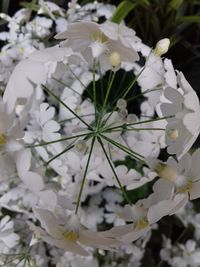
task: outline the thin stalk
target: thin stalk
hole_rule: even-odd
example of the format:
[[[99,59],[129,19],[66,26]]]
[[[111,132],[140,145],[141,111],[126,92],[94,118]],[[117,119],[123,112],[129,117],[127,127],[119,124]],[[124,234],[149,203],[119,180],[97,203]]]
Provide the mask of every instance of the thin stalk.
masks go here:
[[[92,153],[96,137],[94,136],[92,140],[90,149],[86,165],[83,177],[80,188],[79,192],[76,206],[75,213],[76,214],[78,213],[79,205],[80,207],[81,198],[85,182],[88,169]]]
[[[72,91],[76,94],[77,94],[82,97],[82,95],[78,92],[72,88],[68,85],[64,83],[64,82],[57,79],[53,77],[52,79],[66,87]]]
[[[105,139],[105,140],[109,142],[121,150],[125,152],[132,157],[143,163],[145,162],[140,158],[144,158],[143,156],[136,152],[132,150],[131,150],[128,148],[109,138],[101,134],[100,135],[101,137]]]
[[[139,98],[139,97],[154,91],[159,91],[162,89],[158,88],[160,89],[148,89],[145,91],[130,98],[126,99],[127,102],[134,100],[138,98]]]
[[[110,131],[114,129],[123,128],[121,129],[126,129],[127,126],[131,126],[136,125],[143,124],[156,121],[167,119],[175,117],[174,116],[174,115],[172,116],[167,116],[159,118],[152,119],[143,121],[141,121],[133,123],[125,123],[118,126],[113,127],[109,128],[110,127],[104,128],[105,129],[101,132],[103,132],[109,129]]]
[[[67,146],[65,149],[53,157],[45,163],[45,166],[47,166],[54,160],[60,156],[74,147],[74,144]]]
[[[93,67],[93,83],[92,81],[93,87],[93,97],[95,112],[95,118],[97,124],[97,103],[96,88],[96,81],[95,74],[96,62],[94,58]]]
[[[61,104],[68,110],[76,117],[84,124],[88,127],[88,129],[92,130],[92,127],[88,124],[79,116],[70,108],[56,95],[47,88],[46,86],[42,85],[43,89],[50,95],[52,96]]]
[[[112,75],[111,79],[108,80],[110,80],[109,83],[106,93],[106,94],[101,110],[101,114],[98,124],[98,126],[101,125],[101,118],[102,120],[104,110],[107,103],[108,98],[112,87],[116,72],[113,72]]]
[[[163,128],[135,128],[127,129],[126,127],[125,131],[143,131],[147,130],[152,131],[165,131],[165,129]],[[114,129],[110,130],[102,131],[106,133],[113,132],[120,132],[123,130],[119,129],[112,130]]]
[[[90,92],[87,87],[79,78],[73,71],[70,67],[68,63],[67,66],[72,74],[80,83],[84,88],[84,90],[86,90],[90,96],[93,101],[93,99],[92,94]]]
[[[116,172],[110,159],[106,151],[102,141],[100,137],[96,137],[98,138],[98,142],[99,142],[101,146],[107,160],[110,166],[110,168],[111,168],[115,178],[122,192],[122,195],[123,193],[125,200],[126,198],[127,203],[132,204],[127,195],[125,190],[122,185],[119,178],[118,177]]]
[[[76,118],[77,117],[73,117],[59,121],[59,124],[61,124]],[[90,114],[82,115],[80,116],[81,118],[86,117],[93,116],[96,114],[92,113]]]
[[[55,140],[51,141],[38,144],[34,145],[27,145],[26,148],[32,148],[37,147],[44,146],[52,144],[59,142],[60,142],[73,139],[76,138],[82,137],[85,136],[89,136],[90,134],[90,132],[87,133],[74,136],[72,136],[68,137]]]

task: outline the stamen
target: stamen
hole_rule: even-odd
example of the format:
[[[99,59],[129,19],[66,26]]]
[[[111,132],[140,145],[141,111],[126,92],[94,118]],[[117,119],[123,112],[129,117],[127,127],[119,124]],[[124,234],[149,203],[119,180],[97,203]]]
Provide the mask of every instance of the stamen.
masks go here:
[[[174,182],[175,182],[175,181],[177,177],[177,175],[176,171],[169,166],[163,163],[159,163],[156,167],[155,170],[161,178]]]
[[[0,145],[2,145],[6,144],[6,136],[2,134],[0,134]]]
[[[136,228],[139,230],[145,229],[149,224],[147,219],[148,218],[144,217],[140,219],[139,219],[136,224]]]
[[[67,231],[63,233],[63,236],[69,241],[74,242],[78,240],[79,236],[80,235],[76,232],[72,230],[71,231]]]
[[[167,131],[167,135],[168,135],[170,139],[175,140],[178,138],[179,134],[179,133],[177,129],[171,129]]]

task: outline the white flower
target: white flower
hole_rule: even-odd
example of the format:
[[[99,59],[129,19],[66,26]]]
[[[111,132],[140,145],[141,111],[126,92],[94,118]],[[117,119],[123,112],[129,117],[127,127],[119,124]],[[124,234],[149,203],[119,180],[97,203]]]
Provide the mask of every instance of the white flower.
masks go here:
[[[40,51],[35,52],[31,55],[26,60],[22,61],[17,65],[12,74],[7,85],[4,95],[4,101],[7,105],[9,113],[14,109],[15,105],[20,103],[23,104],[31,97],[34,92],[34,85],[38,85],[46,83],[48,73],[48,69],[45,68],[45,63],[51,62],[52,63],[63,62],[72,55],[72,49],[55,47],[51,47]],[[17,86],[18,90],[14,90]]]
[[[98,59],[100,63],[102,69],[105,71],[112,67],[110,60],[110,56],[112,57],[113,53],[118,55],[118,64],[122,61],[134,62],[139,59],[137,52],[127,43],[125,41],[122,34],[120,32],[121,27],[114,23],[108,22],[100,25],[93,22],[89,22],[84,21],[70,24],[65,32],[60,33],[55,36],[56,39],[68,39],[65,41],[61,42],[61,46],[65,46],[72,47],[73,51],[82,53],[86,60],[92,64],[94,61],[94,59]]]
[[[63,212],[62,218],[57,216],[49,210],[38,208],[34,208],[34,213],[41,223],[45,231],[41,229],[37,228],[40,233],[41,239],[48,243],[49,243],[65,250],[69,251],[85,256],[89,255],[88,251],[80,244],[87,246],[92,246],[104,249],[109,249],[120,244],[115,238],[106,238],[106,232],[97,232],[91,231],[87,229],[82,225],[80,223],[77,215],[73,214],[65,216]]]
[[[192,155],[186,154],[177,162],[174,158],[169,158],[167,162],[165,163],[155,159],[147,159],[146,161],[150,168],[157,172],[160,177],[170,182],[171,186],[176,193],[184,194],[192,200],[198,198],[200,195],[200,169],[199,165],[200,149],[197,149]]]
[[[168,123],[166,129],[166,143],[168,147],[168,153],[175,154],[180,158],[189,150],[195,141],[199,134],[200,130],[200,107],[198,97],[196,93],[189,84],[182,73],[178,71],[177,76],[178,89],[169,87],[165,88],[164,93],[165,99],[161,99],[160,109],[163,116],[175,116],[172,118],[167,119]],[[159,113],[159,106],[158,111]]]
[[[14,232],[13,225],[13,221],[11,221],[9,216],[4,216],[0,222],[0,247],[1,253],[5,253],[3,252],[7,250],[5,249],[10,249],[17,245],[17,244],[19,241],[19,235],[15,234]],[[3,248],[2,246],[2,242],[4,246]]]

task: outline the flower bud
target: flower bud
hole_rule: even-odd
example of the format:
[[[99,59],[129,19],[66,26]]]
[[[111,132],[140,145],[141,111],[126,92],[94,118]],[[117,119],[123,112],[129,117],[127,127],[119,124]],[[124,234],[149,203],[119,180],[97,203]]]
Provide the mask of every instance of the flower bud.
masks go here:
[[[121,57],[119,53],[117,52],[113,52],[109,57],[109,62],[112,67],[118,67],[121,63]]]
[[[167,38],[163,38],[165,39],[160,39],[162,40],[158,41],[154,50],[154,54],[158,56],[160,56],[164,54],[168,51],[170,43],[170,40]]]
[[[127,105],[127,104],[126,100],[120,98],[119,100],[118,98],[117,105],[117,109],[118,107],[121,111],[122,110],[126,109]]]

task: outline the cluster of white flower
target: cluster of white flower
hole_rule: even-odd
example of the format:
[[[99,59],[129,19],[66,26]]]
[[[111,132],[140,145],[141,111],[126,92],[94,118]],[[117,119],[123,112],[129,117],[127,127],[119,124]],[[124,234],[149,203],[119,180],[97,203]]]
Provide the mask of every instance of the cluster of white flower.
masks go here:
[[[1,260],[5,266],[11,266],[11,254],[13,262],[19,266],[48,266],[53,263],[56,267],[77,266],[100,266],[99,259],[103,257],[102,266],[139,266],[152,230],[162,217],[177,213],[187,202],[200,196],[200,171],[199,162],[200,150],[196,150],[191,156],[188,152],[200,133],[200,107],[198,97],[181,72],[175,72],[171,60],[161,58],[162,54],[166,53],[169,46],[169,39],[162,39],[154,50],[142,43],[133,30],[123,24],[117,24],[109,21],[115,8],[97,2],[80,7],[75,0],[70,2],[67,12],[51,2],[38,0],[38,10],[32,20],[31,10],[25,9],[19,10],[12,18],[1,13],[1,17],[8,21],[9,32],[1,32],[0,39],[6,42],[0,55],[1,72],[0,81],[5,91],[0,102],[0,165],[1,169],[0,194],[0,205],[2,212],[0,235],[3,246],[0,246]],[[146,197],[133,202],[134,190],[146,185],[153,180],[153,192]],[[115,81],[120,71],[130,74],[132,79],[129,84],[124,85],[121,76],[122,90]],[[159,159],[160,152],[166,149],[171,156],[165,163]],[[135,100],[141,100],[136,104],[139,112],[131,112]],[[184,254],[191,244],[179,247]],[[185,260],[190,262],[197,256],[192,255]],[[168,254],[163,252],[163,259],[169,261]],[[109,73],[109,77],[106,82],[102,79]],[[179,265],[174,266],[199,266],[198,265]],[[12,220],[5,214],[12,214]],[[98,23],[103,16],[104,22]],[[49,48],[58,40],[58,44]],[[116,253],[116,248],[120,248],[120,252]],[[168,249],[173,251],[171,244]],[[55,39],[50,39],[55,33]]]

